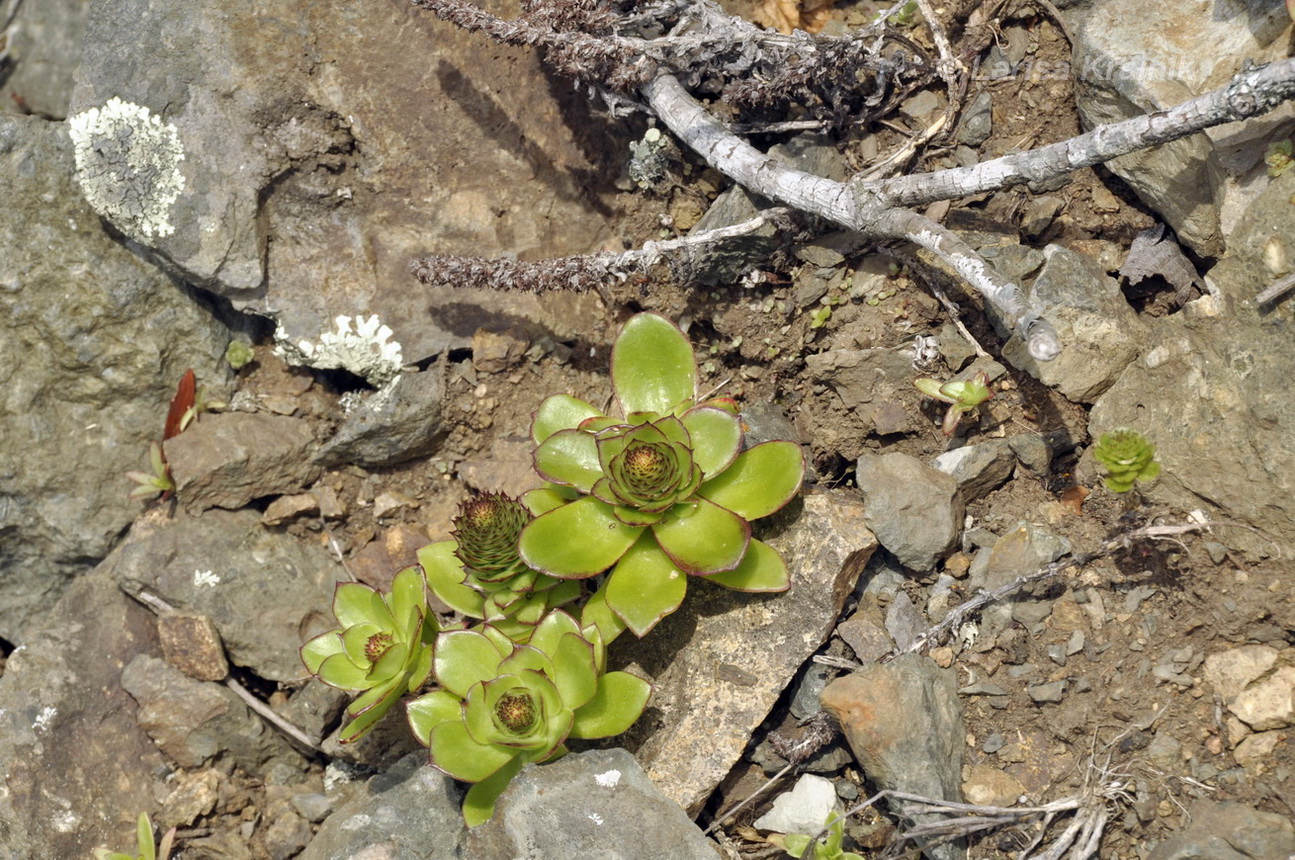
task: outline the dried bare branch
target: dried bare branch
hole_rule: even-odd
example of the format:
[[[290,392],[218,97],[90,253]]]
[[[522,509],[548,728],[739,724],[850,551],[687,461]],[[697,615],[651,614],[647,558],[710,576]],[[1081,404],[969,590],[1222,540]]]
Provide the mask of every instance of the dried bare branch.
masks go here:
[[[1095,550],[1053,562],[991,591],[980,591],[965,602],[952,609],[942,621],[926,630],[906,647],[884,658],[881,662],[888,662],[903,654],[922,651],[945,640],[953,631],[960,628],[971,615],[987,605],[1000,601],[1030,584],[1055,577],[1075,567],[1082,567],[1142,540],[1169,539],[1179,535],[1204,531],[1212,524],[1207,521],[1170,525],[1151,525],[1120,534],[1104,542]]]

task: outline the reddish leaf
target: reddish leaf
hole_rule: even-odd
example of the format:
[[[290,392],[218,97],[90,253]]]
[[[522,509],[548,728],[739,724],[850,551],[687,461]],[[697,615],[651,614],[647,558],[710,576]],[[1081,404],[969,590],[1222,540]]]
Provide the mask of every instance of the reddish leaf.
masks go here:
[[[1063,490],[1060,497],[1061,504],[1075,515],[1078,516],[1082,514],[1082,504],[1085,498],[1092,492],[1085,487],[1080,485],[1076,485]]]
[[[179,434],[181,430],[181,422],[186,412],[194,405],[196,393],[196,379],[193,369],[188,369],[182,377],[170,405],[165,425],[163,440],[167,440]]]

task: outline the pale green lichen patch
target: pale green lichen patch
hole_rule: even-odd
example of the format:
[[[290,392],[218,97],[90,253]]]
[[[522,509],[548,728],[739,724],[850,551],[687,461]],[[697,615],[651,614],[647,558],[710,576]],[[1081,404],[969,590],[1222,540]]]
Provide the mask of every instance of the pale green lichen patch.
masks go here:
[[[165,237],[175,232],[169,218],[171,207],[184,189],[185,181],[179,168],[184,152],[176,127],[151,113],[149,109],[114,97],[101,107],[88,109],[67,120],[74,147],[77,179],[87,200],[97,213],[134,238]]]
[[[381,323],[377,316],[351,318],[343,315],[335,318],[336,332],[322,332],[317,344],[306,339],[293,342],[281,326],[276,331],[274,353],[289,364],[320,369],[344,369],[361,377],[377,388],[384,389],[400,376],[403,361],[401,343],[390,339],[393,333],[389,327]]]

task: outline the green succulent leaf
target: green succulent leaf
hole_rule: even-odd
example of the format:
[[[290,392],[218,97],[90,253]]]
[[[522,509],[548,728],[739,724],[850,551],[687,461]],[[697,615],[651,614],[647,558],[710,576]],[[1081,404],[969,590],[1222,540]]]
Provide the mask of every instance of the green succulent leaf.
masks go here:
[[[367,689],[372,686],[368,676],[368,665],[358,665],[344,653],[337,653],[325,659],[318,668],[316,675],[325,683],[336,688],[351,691]]]
[[[451,631],[439,635],[434,653],[433,671],[440,686],[462,698],[474,684],[484,681],[495,676],[504,657],[494,642],[481,631]]]
[[[369,623],[383,629],[394,629],[395,620],[383,598],[375,589],[359,583],[343,582],[336,586],[333,604],[334,614],[342,628],[348,628],[361,623]]]
[[[465,573],[462,563],[455,554],[457,543],[449,539],[426,545],[418,550],[417,557],[425,572],[427,585],[437,598],[454,610],[472,618],[484,618],[483,597],[481,593],[465,584]]]
[[[606,584],[604,583],[586,602],[582,610],[581,627],[587,637],[591,627],[597,630],[603,642],[608,645],[626,629],[623,619],[608,606],[606,598]]]
[[[1094,458],[1109,472],[1103,481],[1109,490],[1116,493],[1129,492],[1137,481],[1149,481],[1160,475],[1161,466],[1155,459],[1155,448],[1142,434],[1127,428],[1121,428],[1103,435],[1093,450]]]
[[[928,377],[920,377],[913,381],[914,386],[925,395],[933,399],[947,403],[952,403],[954,399],[943,391],[943,383],[936,379]]]
[[[704,498],[698,498],[694,501],[677,505],[668,517],[651,528],[661,548],[685,574],[702,575],[735,569],[746,552],[750,537],[750,524],[740,516]]]
[[[412,639],[414,633],[425,622],[427,605],[425,580],[421,567],[411,566],[399,571],[393,580],[389,601],[391,612],[398,624],[397,630],[405,635],[407,639]]]
[[[741,422],[737,417],[726,411],[711,407],[696,407],[685,413],[681,419],[690,434],[693,461],[701,469],[704,479],[718,475],[730,466],[741,450],[742,436]]]
[[[625,525],[616,518],[610,506],[598,499],[586,496],[538,517],[523,529],[519,544],[520,556],[529,566],[551,576],[568,579],[589,577],[600,573],[615,564],[640,535],[642,528]]]
[[[738,591],[765,593],[786,591],[790,586],[790,577],[785,562],[777,551],[759,540],[751,539],[746,555],[735,570],[708,575],[705,579]]]
[[[795,442],[776,440],[756,445],[738,455],[732,465],[721,474],[703,483],[698,490],[699,495],[749,521],[770,515],[780,509],[793,499],[799,490],[804,477],[805,463],[803,451]]]
[[[537,449],[534,456],[534,468],[545,480],[574,487],[584,493],[588,493],[594,484],[603,474],[599,461],[597,444],[594,435],[583,431],[571,429],[559,431],[549,436]]]
[[[543,487],[527,491],[522,495],[521,500],[534,517],[538,517],[547,512],[575,500],[580,497],[580,493],[573,488],[549,483]]]
[[[599,686],[599,676],[595,666],[594,646],[578,633],[569,633],[562,637],[553,656],[553,678],[565,707],[575,709],[584,705],[592,698]]]
[[[510,762],[518,754],[517,750],[489,744],[478,743],[469,735],[467,727],[462,720],[442,723],[431,730],[428,740],[430,764],[455,778],[467,782],[479,782],[486,779]]]
[[[551,658],[557,654],[557,649],[563,637],[569,634],[580,635],[580,627],[573,616],[564,611],[557,610],[548,613],[535,629],[530,645]]]
[[[321,665],[327,658],[343,652],[343,642],[341,629],[335,629],[319,635],[306,642],[300,649],[301,658],[308,672],[318,676]]]
[[[404,678],[398,675],[377,686],[366,691],[347,707],[347,714],[353,718],[339,733],[338,739],[341,744],[351,743],[366,734],[391,708],[405,691]]]
[[[651,533],[646,533],[625,554],[608,578],[606,585],[606,603],[640,639],[665,617],[676,610],[682,602],[687,590],[687,577],[661,549]]]
[[[429,739],[432,730],[443,723],[461,721],[463,716],[462,711],[462,699],[446,690],[435,690],[418,697],[407,703],[407,717],[413,732],[418,741],[427,747]]]
[[[583,400],[565,394],[551,395],[542,402],[533,419],[531,433],[533,443],[538,445],[558,431],[577,428],[585,419],[602,416],[602,412]]]
[[[696,368],[691,346],[687,338],[679,328],[661,316],[643,313],[631,318],[625,325],[616,341],[612,351],[611,370],[616,397],[625,414],[643,411],[669,413],[683,402],[696,397]]]
[[[487,821],[493,816],[496,803],[498,798],[511,781],[529,760],[526,756],[519,754],[490,776],[472,785],[466,793],[463,808],[464,819],[468,827],[475,827]]]
[[[601,677],[597,691],[589,701],[575,711],[571,737],[583,739],[594,739],[614,736],[623,733],[641,716],[651,692],[651,684],[629,673],[616,671],[607,673]]]

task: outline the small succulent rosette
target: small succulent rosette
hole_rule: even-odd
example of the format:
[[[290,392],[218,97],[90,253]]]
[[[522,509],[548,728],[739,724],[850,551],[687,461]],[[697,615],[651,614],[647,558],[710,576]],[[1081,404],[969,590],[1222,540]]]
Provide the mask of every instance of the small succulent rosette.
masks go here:
[[[341,582],[335,588],[333,610],[340,627],[313,638],[301,647],[301,657],[308,671],[331,686],[361,694],[345,710],[350,720],[338,737],[343,744],[362,737],[405,693],[416,691],[430,675],[432,664],[432,645],[440,629],[435,616],[429,613],[422,568],[410,567],[397,573],[388,596],[363,583]]]
[[[569,603],[581,596],[582,586],[578,581],[556,579],[529,568],[518,556],[518,539],[523,528],[534,517],[521,503],[503,494],[484,493],[465,501],[454,521],[453,540],[434,543],[419,549],[418,558],[426,574],[429,589],[446,605],[467,617],[486,621],[519,643],[527,642],[535,625],[551,610]]]
[[[565,754],[567,738],[604,738],[624,732],[641,715],[651,689],[647,682],[626,672],[604,672],[605,649],[595,631],[590,642],[572,616],[559,609],[546,615],[535,628],[528,644],[520,645],[489,624],[478,629],[443,632],[437,640],[433,674],[440,688],[408,702],[408,719],[417,739],[428,747],[430,764],[458,780],[474,784],[465,797],[464,818],[471,827],[490,819],[498,796],[525,763],[546,761]]]
[[[587,402],[565,395],[550,396],[539,407],[532,425],[535,467],[548,484],[522,497],[537,518],[521,531],[519,556],[531,568],[558,579],[583,579],[611,570],[601,595],[614,617],[641,637],[684,601],[688,576],[701,576],[731,588],[756,592],[783,591],[790,585],[786,565],[775,550],[751,536],[750,521],[770,515],[788,503],[800,489],[806,464],[799,444],[774,440],[743,450],[743,428],[732,399],[697,401],[697,371],[691,347],[683,332],[663,317],[644,313],[631,318],[613,346],[611,374],[621,417],[608,416]],[[619,630],[603,629],[604,636],[611,639]]]
[[[1093,457],[1108,471],[1103,483],[1112,493],[1126,493],[1133,489],[1135,482],[1148,482],[1159,476],[1162,467],[1155,459],[1155,448],[1143,435],[1129,428],[1120,428],[1103,435],[1093,450]]]

